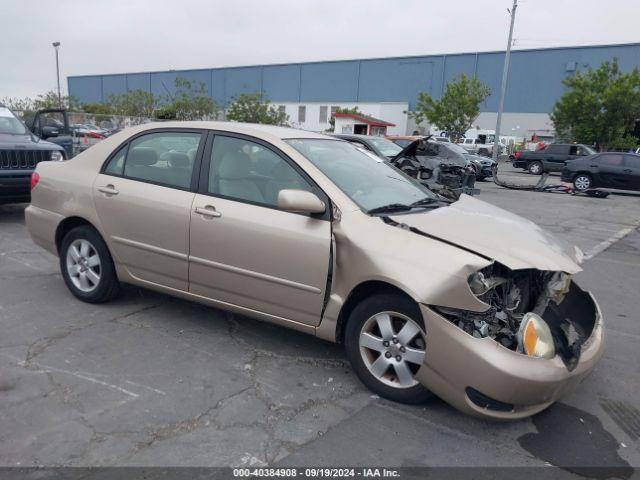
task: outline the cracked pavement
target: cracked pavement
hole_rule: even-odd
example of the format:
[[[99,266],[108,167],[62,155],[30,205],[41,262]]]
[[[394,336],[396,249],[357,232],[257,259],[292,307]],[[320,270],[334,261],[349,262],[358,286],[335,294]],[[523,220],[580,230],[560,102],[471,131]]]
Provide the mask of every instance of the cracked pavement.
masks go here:
[[[639,320],[637,309],[637,287],[640,276],[640,234],[636,231],[587,262],[577,282],[592,290],[603,308],[607,330],[606,353],[596,371],[565,400],[534,418],[510,423],[492,423],[464,416],[436,398],[422,406],[398,405],[375,397],[359,383],[344,356],[341,347],[304,334],[130,286],[117,301],[102,305],[82,304],[68,292],[60,276],[56,258],[32,244],[24,226],[23,205],[0,206],[0,466],[203,466],[348,465],[428,466],[445,465],[556,465],[585,462],[614,469],[627,479],[627,467],[640,465]],[[505,190],[485,181],[480,198],[526,216],[588,252],[616,232],[640,222],[640,195],[611,195],[608,200]],[[542,447],[556,443],[581,445],[581,450],[557,457]]]

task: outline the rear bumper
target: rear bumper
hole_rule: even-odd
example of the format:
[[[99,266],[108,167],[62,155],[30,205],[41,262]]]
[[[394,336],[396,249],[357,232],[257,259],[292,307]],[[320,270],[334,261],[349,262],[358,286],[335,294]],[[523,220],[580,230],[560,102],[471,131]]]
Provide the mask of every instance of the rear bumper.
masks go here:
[[[30,201],[30,181],[31,171],[26,171],[26,172],[13,175],[0,175],[0,204],[26,202]]]
[[[466,333],[449,321],[425,305],[420,305],[427,333],[426,362],[417,373],[418,380],[437,395],[456,408],[466,413],[481,417],[503,420],[523,418],[541,411],[574,389],[593,369],[603,353],[603,325],[601,311],[592,296],[587,295],[593,301],[596,318],[591,335],[582,346],[582,351],[577,366],[570,372],[558,356],[552,359],[532,358],[508,349],[489,338],[476,338]],[[473,390],[496,402],[492,407],[480,406],[476,395],[473,401]]]
[[[55,255],[58,256],[57,247],[55,241],[55,236],[57,228],[64,218],[62,215],[37,207],[33,205],[29,205],[25,210],[25,219],[26,225],[33,242]]]

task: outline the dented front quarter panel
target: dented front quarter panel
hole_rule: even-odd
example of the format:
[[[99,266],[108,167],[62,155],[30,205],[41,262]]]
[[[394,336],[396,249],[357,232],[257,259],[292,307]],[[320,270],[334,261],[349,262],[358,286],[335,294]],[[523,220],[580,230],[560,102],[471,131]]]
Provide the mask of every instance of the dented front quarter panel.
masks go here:
[[[342,219],[333,224],[334,246],[334,264],[331,291],[321,324],[317,328],[317,335],[330,340],[335,340],[338,317],[343,304],[355,287],[366,281],[382,281],[398,287],[419,303],[436,303],[440,305],[483,312],[488,306],[473,295],[468,286],[467,279],[470,274],[491,264],[491,260],[448,244],[415,233],[403,228],[389,225],[380,217],[372,217],[358,210],[342,213]]]

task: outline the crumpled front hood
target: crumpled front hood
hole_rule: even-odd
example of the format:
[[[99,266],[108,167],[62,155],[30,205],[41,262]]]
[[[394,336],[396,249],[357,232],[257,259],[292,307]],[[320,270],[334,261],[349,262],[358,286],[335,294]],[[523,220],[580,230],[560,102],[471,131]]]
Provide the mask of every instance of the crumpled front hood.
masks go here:
[[[447,206],[422,213],[390,216],[392,220],[416,229],[425,234],[459,246],[495,260],[513,270],[528,268],[552,271],[562,271],[572,274],[579,272],[582,254],[576,247],[572,247],[541,228],[531,221],[502,209],[463,194],[458,201]]]

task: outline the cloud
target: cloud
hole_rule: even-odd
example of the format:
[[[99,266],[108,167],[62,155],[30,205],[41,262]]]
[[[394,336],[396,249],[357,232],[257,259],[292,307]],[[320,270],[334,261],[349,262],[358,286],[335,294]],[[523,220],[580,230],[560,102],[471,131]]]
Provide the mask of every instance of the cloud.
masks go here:
[[[66,91],[66,75],[72,75],[244,65],[492,50],[505,49],[510,0],[457,1],[411,0],[228,0],[222,1],[170,0],[136,0],[29,2],[22,0],[3,0],[1,45],[0,96],[32,96],[55,87],[55,60],[52,41],[60,41],[62,83]],[[636,23],[640,13],[640,4],[635,0],[618,0],[603,7],[601,0],[521,0],[515,28],[516,48],[543,46],[633,42],[638,40]]]

